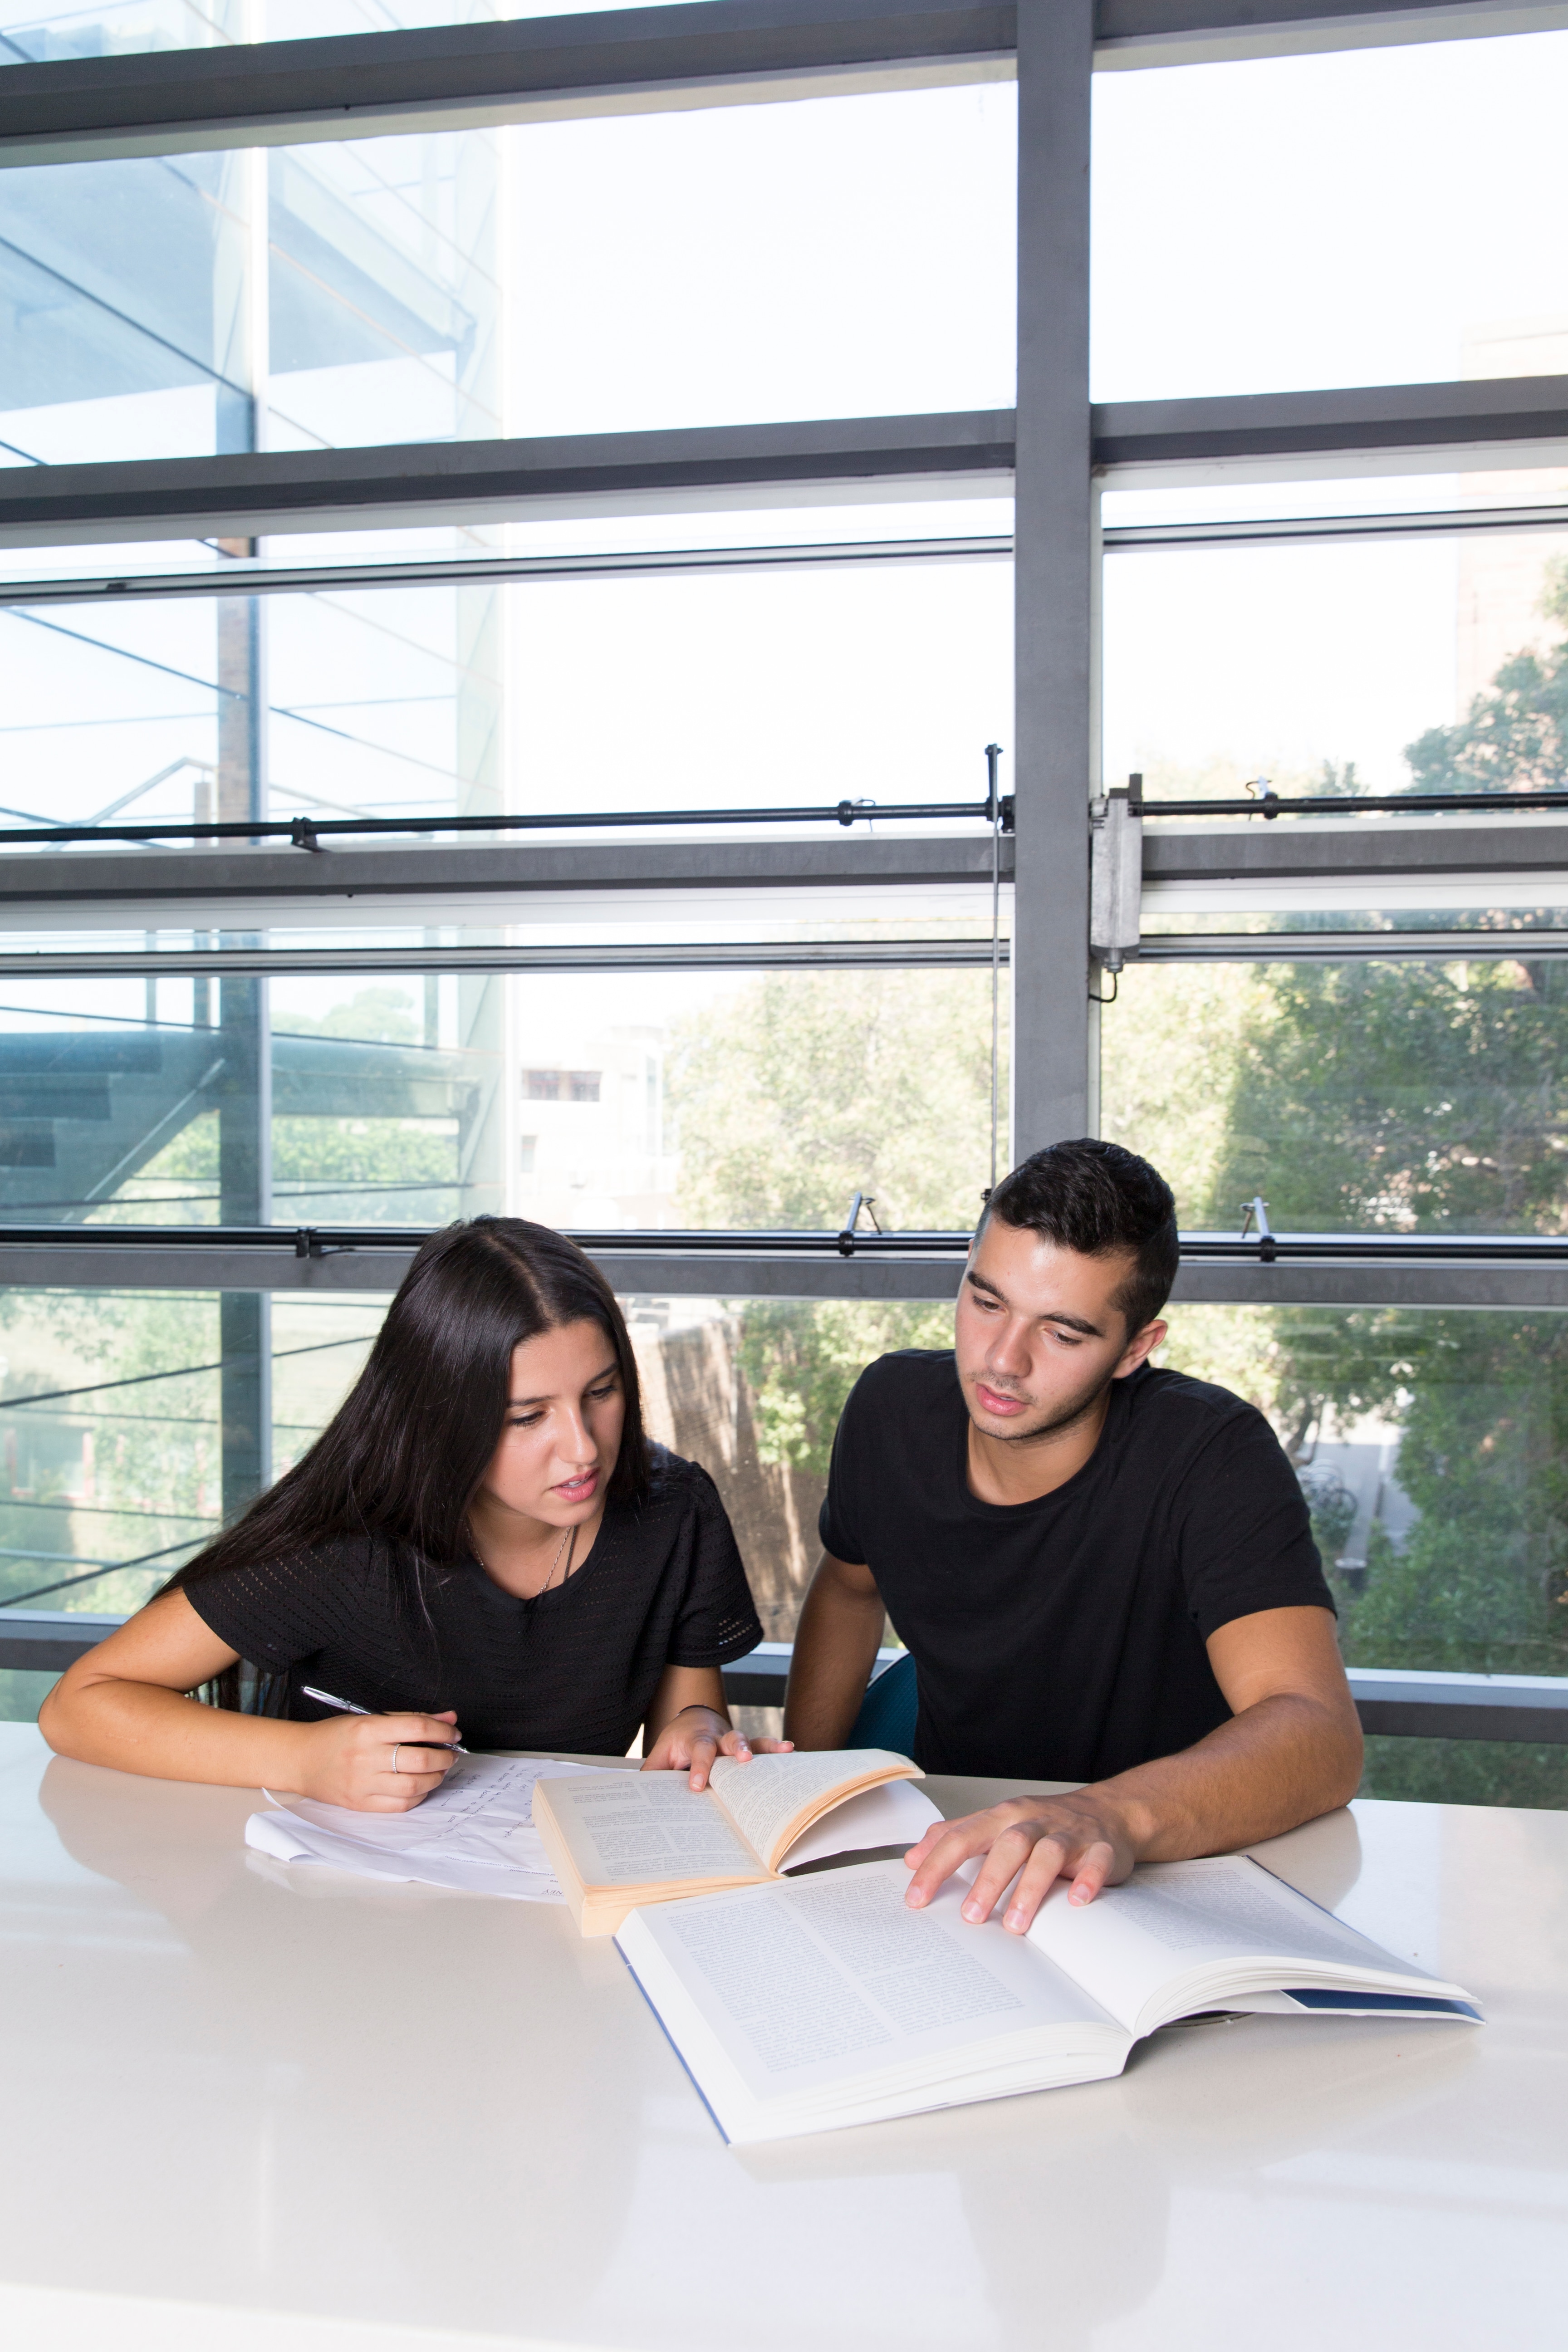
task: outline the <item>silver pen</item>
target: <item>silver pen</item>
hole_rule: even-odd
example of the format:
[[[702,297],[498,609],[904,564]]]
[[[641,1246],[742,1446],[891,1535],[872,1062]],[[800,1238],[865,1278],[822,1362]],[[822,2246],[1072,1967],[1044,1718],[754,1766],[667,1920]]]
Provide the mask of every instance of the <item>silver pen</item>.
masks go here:
[[[368,1717],[372,1711],[315,1687],[301,1685],[301,1695],[332,1709],[356,1716]],[[466,1756],[470,1752],[458,1742],[404,1741],[400,1745],[431,1748],[447,1748],[449,1752]]]

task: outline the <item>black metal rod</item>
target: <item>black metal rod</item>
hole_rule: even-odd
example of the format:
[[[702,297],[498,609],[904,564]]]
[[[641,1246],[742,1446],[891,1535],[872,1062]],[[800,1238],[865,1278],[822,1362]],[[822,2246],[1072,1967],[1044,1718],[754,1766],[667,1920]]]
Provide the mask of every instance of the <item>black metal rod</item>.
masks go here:
[[[394,818],[371,816],[331,819],[299,816],[281,821],[255,820],[119,826],[79,825],[0,828],[0,845],[59,845],[69,842],[142,845],[163,841],[282,841],[311,852],[323,838],[348,835],[425,835],[770,824],[837,824],[847,828],[858,823],[899,820],[991,822],[993,813],[986,801],[882,804],[845,798],[834,803],[784,807],[603,813],[422,814]],[[1011,830],[1013,802],[1009,795],[1002,801],[1004,830]]]
[[[1417,814],[1462,811],[1518,814],[1542,809],[1568,808],[1568,788],[1549,788],[1527,793],[1422,793],[1374,796],[1297,796],[1198,801],[1143,801],[1142,813],[1147,817],[1244,815],[1271,821],[1281,813]]]
[[[1391,1265],[1415,1262],[1568,1264],[1568,1234],[1519,1236],[1404,1234],[1271,1234],[1258,1237],[1203,1232],[1180,1237],[1184,1263],[1339,1260]],[[0,1246],[175,1249],[199,1254],[229,1249],[267,1249],[307,1256],[357,1250],[410,1253],[428,1239],[432,1229],[356,1226],[7,1225],[0,1222]],[[569,1236],[592,1254],[626,1255],[753,1255],[761,1257],[964,1256],[972,1243],[965,1232],[853,1233],[832,1231],[612,1229],[574,1232]]]

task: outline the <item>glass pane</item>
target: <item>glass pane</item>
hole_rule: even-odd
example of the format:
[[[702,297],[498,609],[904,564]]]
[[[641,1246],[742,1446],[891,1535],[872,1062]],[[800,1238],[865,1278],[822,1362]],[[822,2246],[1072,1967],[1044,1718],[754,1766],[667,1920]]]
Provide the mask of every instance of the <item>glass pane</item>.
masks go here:
[[[1280,794],[1501,791],[1560,784],[1564,762],[1559,709],[1568,674],[1568,516],[1562,530],[1461,534],[1409,540],[1116,553],[1105,565],[1106,773],[1113,780],[1142,770],[1150,798],[1239,798],[1249,780],[1267,779]]]
[[[1275,478],[1243,481],[1224,480],[1161,488],[1110,487],[1101,495],[1101,520],[1110,546],[1119,531],[1202,525],[1241,526],[1267,521],[1346,518],[1397,518],[1526,508],[1563,509],[1568,528],[1568,464],[1442,473],[1425,471],[1345,476],[1290,475],[1289,461],[1281,460]]]
[[[497,560],[557,562],[584,559],[583,571],[611,569],[622,559],[628,572],[658,573],[653,557],[671,559],[670,569],[710,551],[744,555],[743,572],[771,551],[786,551],[786,562],[800,563],[799,549],[826,549],[850,562],[885,560],[864,551],[917,543],[909,552],[924,560],[947,560],[965,552],[1010,555],[1014,517],[1011,496],[957,496],[963,486],[943,480],[918,493],[911,484],[897,485],[898,497],[874,500],[868,484],[781,490],[779,503],[740,508],[726,503],[702,509],[690,492],[672,496],[666,506],[617,513],[615,499],[590,495],[542,519],[391,530],[289,533],[260,541],[255,556],[236,558],[216,541],[181,540],[5,549],[0,552],[0,597],[46,583],[65,601],[104,601],[106,594],[166,593],[171,581],[205,577],[236,593],[258,579],[308,574],[300,585],[342,586],[345,568],[368,571],[374,585],[381,568],[411,564],[471,567],[477,583]]]
[[[735,970],[758,962],[747,950],[766,948],[770,962],[826,962],[842,950],[858,964],[887,957],[913,964],[953,961],[990,967],[993,905],[989,880],[969,883],[891,883],[871,894],[862,886],[639,890],[587,898],[576,889],[517,890],[505,884],[457,899],[449,889],[369,903],[300,902],[287,910],[287,920],[244,934],[246,957],[266,957],[279,976],[339,968],[367,974],[414,970],[409,950],[439,968],[447,950],[489,960],[491,950],[521,950],[542,970],[690,969],[695,960],[687,950],[722,951],[723,966]],[[187,902],[182,928],[132,929],[138,909],[128,900],[114,908],[12,906],[0,924],[0,995],[16,981],[37,979],[40,954],[70,956],[78,977],[172,976],[200,956],[211,977],[214,950],[235,937],[221,927],[234,916],[230,905]],[[1000,903],[1003,964],[1008,954],[1012,888],[1005,883]]]
[[[836,804],[839,801],[984,800],[985,744],[1008,737],[1011,708],[1011,564],[1003,558],[857,566],[366,589],[0,608],[0,667],[10,753],[0,824],[323,815]]]
[[[0,183],[1,289],[17,323],[0,367],[0,454],[11,465],[527,435],[1007,405],[1013,401],[1013,91],[979,86],[183,156],[18,168]]]
[[[1568,89],[1568,33],[1542,34],[1097,75],[1095,86],[1095,398],[1125,400],[1568,372],[1568,263],[1558,234],[1555,153]]]
[[[1568,1225],[1568,961],[1518,960],[1132,965],[1122,974],[1117,1003],[1101,1016],[1103,1132],[1149,1155],[1173,1183],[1184,1228],[1236,1232],[1244,1202],[1261,1193],[1276,1230],[1558,1234]]]
[[[871,1195],[884,1228],[967,1230],[989,1175],[991,979],[984,970],[868,971],[355,975],[272,980],[186,977],[0,983],[0,1223],[378,1225],[424,1230],[479,1211],[510,1211],[576,1230],[703,1227],[839,1229],[857,1189]]]
[[[0,1605],[119,1615],[138,1607],[269,1478],[286,1470],[324,1425],[362,1366],[387,1302],[374,1297],[269,1298],[254,1293],[12,1290],[7,1294],[0,1423]],[[270,1363],[270,1414],[258,1367]]]
[[[76,7],[28,7],[24,0],[8,0],[0,13],[0,62],[12,63],[224,46],[233,43],[288,40],[596,11],[612,5],[612,0],[93,0]],[[662,5],[665,0],[640,0],[641,5]]]
[[[1247,1395],[1268,1416],[1300,1471],[1341,1613],[1341,1636],[1350,1664],[1463,1672],[1568,1674],[1556,1439],[1568,1370],[1568,1316],[1434,1311],[1176,1307],[1163,1361]],[[286,1469],[322,1427],[363,1362],[384,1298],[34,1290],[11,1293],[0,1409],[0,1603],[110,1615],[135,1607],[262,1478]],[[631,1297],[624,1301],[639,1361],[651,1433],[714,1475],[734,1524],[768,1639],[790,1639],[816,1556],[815,1524],[837,1415],[860,1368],[892,1347],[946,1345],[952,1315],[947,1306]],[[1568,1806],[1568,1750],[1525,1744],[1380,1738],[1370,1741],[1364,1793],[1438,1801]],[[246,1436],[262,1394],[251,1368],[263,1350],[271,1359],[270,1454]],[[0,1689],[0,1710],[30,1715],[52,1678],[14,1673]]]
[[[0,1604],[110,1616],[137,1608],[266,1478],[281,1475],[314,1440],[359,1372],[388,1302],[382,1297],[29,1290],[10,1293],[5,1366],[0,1379]],[[818,1553],[816,1527],[837,1415],[860,1369],[892,1347],[947,1344],[952,1308],[939,1305],[776,1302],[632,1297],[623,1301],[639,1362],[649,1434],[710,1470],[731,1515],[768,1639],[789,1639]],[[16,1673],[0,1690],[0,1711],[32,1712],[54,1678]],[[262,1391],[253,1368],[263,1352],[272,1367],[267,1450],[255,1436]]]
[[[1268,1414],[1300,1470],[1340,1610],[1342,1642],[1348,1664],[1460,1672],[1568,1675],[1560,1438],[1568,1372],[1568,1317],[1453,1310],[1259,1308],[1176,1305],[1163,1360],[1249,1396]],[[1381,1738],[1370,1741],[1363,1794],[1428,1801],[1561,1807],[1568,1804],[1568,1748]]]

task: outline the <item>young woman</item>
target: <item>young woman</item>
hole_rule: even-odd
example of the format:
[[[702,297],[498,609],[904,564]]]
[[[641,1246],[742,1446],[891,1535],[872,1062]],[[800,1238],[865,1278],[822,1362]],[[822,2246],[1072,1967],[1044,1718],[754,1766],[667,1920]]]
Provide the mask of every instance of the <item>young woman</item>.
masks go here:
[[[406,1811],[441,1782],[457,1746],[623,1755],[642,1726],[648,1769],[687,1769],[701,1788],[715,1755],[751,1752],[724,1711],[720,1668],[762,1637],[729,1520],[708,1474],[644,1439],[636,1360],[616,1300],[589,1258],[562,1234],[515,1218],[481,1217],[433,1236],[413,1262],[353,1391],[303,1459],[119,1631],[72,1667],[43,1705],[39,1727],[58,1753],[161,1778],[279,1788],[369,1811]],[[240,1660],[260,1676],[264,1712],[237,1712]],[[226,1705],[215,1709],[186,1695],[215,1681]]]

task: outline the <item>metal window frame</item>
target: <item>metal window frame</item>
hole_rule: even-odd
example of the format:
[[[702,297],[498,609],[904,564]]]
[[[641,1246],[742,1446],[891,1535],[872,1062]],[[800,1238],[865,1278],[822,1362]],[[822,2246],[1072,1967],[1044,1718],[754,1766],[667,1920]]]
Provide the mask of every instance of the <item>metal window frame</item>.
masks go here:
[[[1094,785],[1097,527],[1092,486],[1426,468],[1442,459],[1532,465],[1568,447],[1568,377],[1088,405],[1089,84],[1091,72],[1209,58],[1510,33],[1568,21],[1568,0],[1020,0],[1019,6],[887,6],[882,0],[694,0],[678,6],[0,69],[0,166],[587,112],[733,103],[1014,74],[1020,78],[1018,400],[1016,411],[30,469],[0,476],[0,545],[99,543],[159,532],[233,535],[663,510],[1015,489],[1018,683],[1013,761],[1018,833],[1003,846],[1003,880],[1015,887],[1015,1139],[1019,1150],[1095,1120],[1093,965],[1086,948],[1088,895],[1087,803]],[[636,892],[982,882],[990,845],[980,835],[918,840],[430,843],[415,851],[354,846],[322,857],[257,847],[7,857],[0,866],[0,910],[44,929],[122,904],[151,928],[207,901],[262,925],[337,902],[408,920],[419,906],[525,893],[531,903]],[[1568,873],[1568,827],[1533,816],[1517,821],[1199,826],[1145,836],[1147,883],[1470,877]],[[37,598],[214,593],[217,583],[164,577],[38,584]],[[1278,1267],[1185,1269],[1183,1283],[1257,1285],[1279,1297]],[[707,560],[883,560],[878,548],[717,552]],[[848,1296],[889,1273],[862,1257],[824,1271]],[[779,1293],[784,1271],[752,1257],[729,1286]],[[47,969],[149,968],[88,949]],[[1370,1281],[1365,1265],[1337,1269],[1335,1279]]]
[[[1489,1740],[1557,1746],[1568,1743],[1568,1678],[1352,1668],[1348,1676],[1364,1732],[1370,1734]],[[0,1669],[60,1674],[124,1623],[122,1615],[17,1609],[0,1613]],[[732,1706],[782,1706],[794,1644],[766,1641],[722,1669],[725,1698]],[[874,1673],[884,1671],[903,1653],[879,1649]]]
[[[582,116],[798,99],[1011,76],[1023,36],[1016,6],[864,0],[697,0],[691,5],[11,66],[0,70],[0,166],[89,160]],[[1568,21],[1560,0],[1387,0],[1372,8],[1363,0],[1097,0],[1089,27],[1094,64],[1106,70],[1531,31]],[[1082,37],[1073,0],[1061,31],[1076,47]]]
[[[1022,599],[1086,593],[1087,558],[1046,573],[1035,538],[1069,528],[1074,546],[1093,548],[1087,484],[1091,469],[1105,488],[1186,486],[1442,469],[1443,460],[1527,469],[1561,462],[1568,446],[1568,375],[1486,379],[1459,383],[1099,404],[1087,404],[1087,203],[1082,152],[1030,121],[1021,160],[1044,154],[1049,170],[1021,172],[1021,230],[1026,249],[1018,409],[72,465],[0,470],[0,547],[374,530],[807,505],[826,500],[1014,496],[1028,514],[1016,522],[1016,557],[1031,567]],[[1305,519],[1296,522],[1181,527],[1221,536],[1331,537],[1357,529],[1522,528],[1549,520],[1549,509],[1476,515]],[[269,566],[228,575],[100,575],[78,584],[77,593],[213,593],[269,584]],[[660,563],[855,560],[854,544],[704,551],[569,561],[654,569]],[[479,578],[483,563],[518,578],[542,562],[563,570],[569,559],[505,558],[440,567],[445,575]],[[403,573],[371,552],[353,575],[402,585]],[[1143,544],[1147,530],[1112,531],[1112,543]],[[879,541],[877,557],[915,559],[894,542]],[[6,601],[24,601],[29,583],[6,583]],[[72,592],[40,579],[39,600]],[[1066,78],[1052,71],[1041,79],[1059,97]]]
[[[0,479],[0,545],[105,542],[161,532],[235,536],[580,513],[1015,488],[1018,688],[1013,756],[1018,832],[1004,847],[1015,907],[1015,1137],[1020,1150],[1095,1123],[1087,803],[1096,789],[1097,474],[1111,485],[1279,478],[1288,474],[1551,463],[1568,444],[1568,378],[1088,405],[1089,106],[1091,70],[1516,32],[1568,23],[1568,0],[1047,0],[890,10],[875,0],[702,0],[677,7],[0,70],[0,167],[696,106],[742,104],[1019,76],[1018,392],[1016,412],[136,465],[40,468]],[[352,897],[407,916],[424,893],[446,905],[483,895],[841,887],[984,879],[985,840],[501,844],[289,856],[261,848],[7,858],[0,871],[0,907],[38,920],[134,903],[146,921],[218,900],[258,924]],[[1568,827],[1553,819],[1209,825],[1145,837],[1144,879],[1229,884],[1568,874]],[[1215,1240],[1184,1258],[1176,1297],[1257,1303],[1568,1307],[1568,1267],[1548,1253],[1458,1263],[1354,1247],[1270,1261]],[[147,1244],[49,1236],[0,1240],[0,1281],[184,1288],[390,1290],[407,1264],[409,1247],[279,1250],[272,1236]],[[599,1264],[620,1289],[741,1297],[948,1297],[960,1275],[953,1245],[811,1254],[710,1237],[700,1249],[595,1243]],[[1568,1679],[1367,1674],[1351,1677],[1368,1731],[1563,1743],[1568,1737]],[[116,1622],[28,1612],[0,1620],[0,1663],[57,1671]],[[38,584],[37,599],[212,593],[172,576]],[[755,1702],[782,1696],[783,1644],[727,1670],[731,1696]],[[31,961],[26,970],[174,970],[174,961],[87,951]],[[1151,955],[1254,953],[1252,942],[1151,940]],[[880,549],[776,552],[773,560],[882,560]],[[1369,518],[1360,530],[1435,528],[1431,519]],[[1370,935],[1345,934],[1344,952],[1389,952]],[[387,970],[397,951],[368,950],[357,968]],[[543,953],[522,949],[503,968],[537,968]]]

